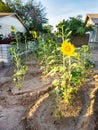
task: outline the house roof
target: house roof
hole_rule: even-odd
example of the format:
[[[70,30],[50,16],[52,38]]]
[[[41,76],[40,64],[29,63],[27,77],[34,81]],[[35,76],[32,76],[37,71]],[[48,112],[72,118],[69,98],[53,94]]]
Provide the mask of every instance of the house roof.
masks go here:
[[[0,18],[6,17],[9,16],[16,16],[18,20],[22,23],[23,26],[27,29],[21,18],[15,13],[8,13],[4,12],[6,13],[0,13]]]
[[[0,18],[11,15],[16,14],[14,13],[0,13]]]
[[[98,14],[88,14],[86,15],[85,24],[87,24],[88,20],[91,19],[91,20],[94,25],[98,25]]]

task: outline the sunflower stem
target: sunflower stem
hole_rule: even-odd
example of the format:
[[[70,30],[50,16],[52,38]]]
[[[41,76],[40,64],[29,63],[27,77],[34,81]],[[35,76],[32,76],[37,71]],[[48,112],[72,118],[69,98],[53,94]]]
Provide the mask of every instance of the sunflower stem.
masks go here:
[[[65,67],[65,63],[64,54],[63,55],[63,67]]]
[[[68,60],[68,76],[69,74],[68,78],[69,76],[68,83],[68,88],[70,86],[71,76],[71,57],[69,57]]]

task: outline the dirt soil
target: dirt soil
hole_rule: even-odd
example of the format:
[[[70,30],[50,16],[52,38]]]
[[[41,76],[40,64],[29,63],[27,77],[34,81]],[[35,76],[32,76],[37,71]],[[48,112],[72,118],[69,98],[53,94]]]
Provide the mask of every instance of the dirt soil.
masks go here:
[[[67,104],[63,105],[63,104],[60,105],[65,116],[61,118],[56,114],[58,109],[57,108],[54,101],[53,102],[54,97],[53,96],[49,94],[49,92],[52,88],[51,81],[49,80],[42,80],[40,67],[38,66],[37,62],[34,58],[32,62],[28,62],[26,63],[29,67],[29,72],[26,74],[22,89],[18,90],[15,86],[12,81],[13,68],[8,68],[0,70],[0,130],[98,130],[98,81],[96,81],[95,80],[92,75],[91,79],[81,86],[79,92],[71,105],[69,107]],[[95,68],[94,75],[96,74],[96,80],[97,80],[98,68]]]

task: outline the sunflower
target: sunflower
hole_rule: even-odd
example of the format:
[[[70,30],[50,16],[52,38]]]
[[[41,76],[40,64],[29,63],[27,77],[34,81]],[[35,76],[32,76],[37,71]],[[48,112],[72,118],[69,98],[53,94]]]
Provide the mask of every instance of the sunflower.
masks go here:
[[[62,43],[61,50],[64,55],[70,56],[74,56],[75,50],[75,49],[74,45],[67,41],[65,41]]]
[[[33,36],[36,40],[37,38],[37,32],[35,31],[33,31]]]

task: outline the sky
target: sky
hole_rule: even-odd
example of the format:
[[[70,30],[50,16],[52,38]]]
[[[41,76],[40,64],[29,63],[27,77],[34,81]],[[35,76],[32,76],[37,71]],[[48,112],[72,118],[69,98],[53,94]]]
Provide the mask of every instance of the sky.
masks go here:
[[[45,12],[47,13],[46,17],[48,18],[48,24],[52,25],[55,29],[55,27],[58,23],[64,19],[66,20],[70,17],[76,17],[77,15],[81,15],[83,16],[83,20],[85,20],[86,14],[89,14],[98,13],[98,0],[36,0],[34,1],[38,2],[40,1],[43,6],[44,8],[45,6]],[[25,2],[29,0],[24,0]],[[6,0],[2,0],[4,1]]]
[[[49,20],[48,24],[49,24],[55,27],[58,23],[64,19],[66,20],[70,17],[76,17],[78,15],[82,15],[83,20],[85,20],[86,14],[89,14],[98,13],[98,0],[38,0],[36,1],[40,1],[45,8],[46,8],[45,11],[47,14],[46,16]]]

